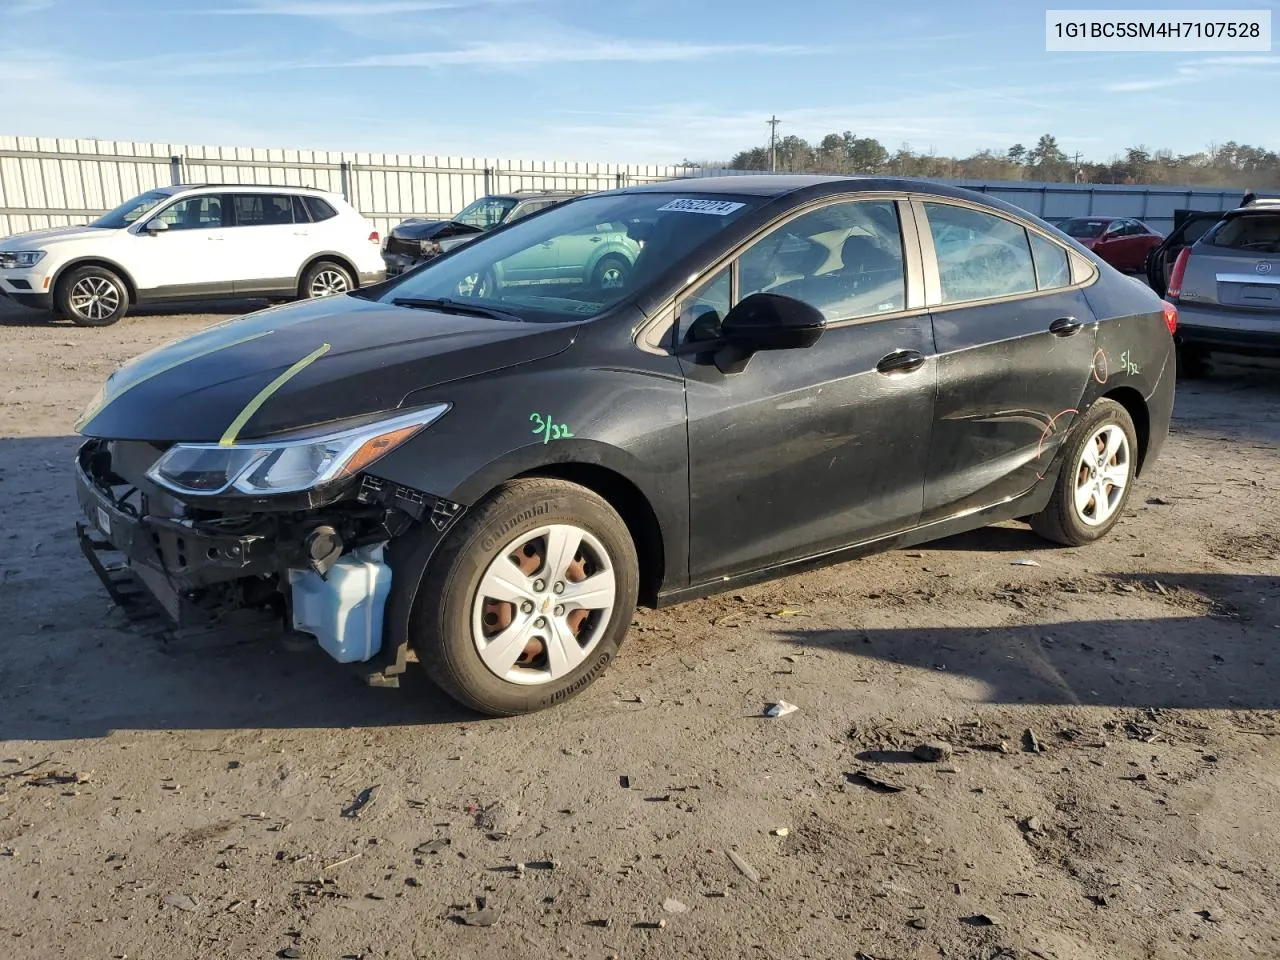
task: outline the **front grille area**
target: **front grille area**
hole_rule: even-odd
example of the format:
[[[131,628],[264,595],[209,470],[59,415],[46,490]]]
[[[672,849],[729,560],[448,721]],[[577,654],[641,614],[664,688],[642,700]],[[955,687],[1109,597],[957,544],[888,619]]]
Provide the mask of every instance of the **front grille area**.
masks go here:
[[[420,245],[418,240],[412,240],[399,237],[393,233],[388,239],[386,246],[386,251],[392,254],[396,254],[417,258],[420,254]]]

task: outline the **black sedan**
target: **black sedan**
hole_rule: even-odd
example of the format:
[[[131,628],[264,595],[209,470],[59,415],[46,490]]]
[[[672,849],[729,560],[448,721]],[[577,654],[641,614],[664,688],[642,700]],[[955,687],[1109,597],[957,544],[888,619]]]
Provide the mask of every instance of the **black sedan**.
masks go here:
[[[1166,437],[1174,395],[1173,308],[1043,222],[990,197],[936,184],[892,179],[752,176],[650,184],[577,199],[436,258],[428,267],[355,293],[266,310],[153,351],[115,372],[83,417],[77,468],[83,546],[111,590],[122,588],[99,554],[116,548],[161,607],[178,620],[258,611],[362,670],[368,682],[395,686],[409,647],[442,690],[484,714],[517,714],[551,706],[584,690],[619,652],[636,604],[663,605],[824,564],[1020,517],[1051,542],[1079,546],[1104,536],[1122,516],[1136,478],[1156,460]],[[600,285],[582,272],[577,253],[548,260],[544,250],[621,231],[639,251],[623,285]]]

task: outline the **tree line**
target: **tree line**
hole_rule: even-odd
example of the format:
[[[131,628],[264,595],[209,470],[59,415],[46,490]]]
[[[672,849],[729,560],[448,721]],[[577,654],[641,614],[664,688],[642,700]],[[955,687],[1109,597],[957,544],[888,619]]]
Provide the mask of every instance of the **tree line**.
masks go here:
[[[962,158],[915,152],[908,143],[891,152],[879,140],[846,132],[828,134],[815,144],[795,135],[779,138],[772,154],[768,144],[737,153],[727,165],[734,169],[759,170],[804,173],[876,174],[911,177],[1096,183],[1103,184],[1158,184],[1266,189],[1280,187],[1280,153],[1232,141],[1190,154],[1176,154],[1168,150],[1151,150],[1144,146],[1130,147],[1107,162],[1094,162],[1067,155],[1053,135],[1044,134],[1031,148],[1018,142],[1001,153],[986,149]]]

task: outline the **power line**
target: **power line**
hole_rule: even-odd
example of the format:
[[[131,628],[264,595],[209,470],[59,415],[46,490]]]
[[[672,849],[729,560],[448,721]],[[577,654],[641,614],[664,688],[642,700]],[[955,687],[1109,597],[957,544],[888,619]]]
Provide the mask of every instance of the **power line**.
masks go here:
[[[769,157],[770,155],[770,172],[776,172],[776,150],[777,138],[776,129],[778,124],[782,122],[773,114],[770,120],[765,122],[771,127]]]

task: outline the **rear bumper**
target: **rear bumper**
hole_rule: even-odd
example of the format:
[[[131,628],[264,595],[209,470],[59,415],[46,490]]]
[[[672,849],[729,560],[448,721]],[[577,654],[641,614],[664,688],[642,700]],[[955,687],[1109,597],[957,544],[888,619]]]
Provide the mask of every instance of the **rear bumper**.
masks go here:
[[[1180,345],[1247,355],[1268,356],[1280,356],[1280,312],[1262,311],[1238,311],[1199,307],[1179,302],[1177,338]]]

